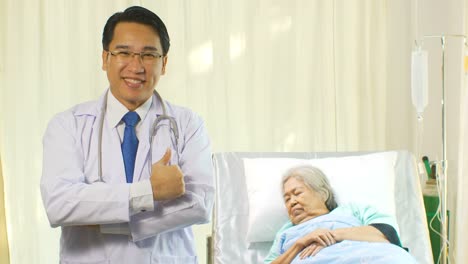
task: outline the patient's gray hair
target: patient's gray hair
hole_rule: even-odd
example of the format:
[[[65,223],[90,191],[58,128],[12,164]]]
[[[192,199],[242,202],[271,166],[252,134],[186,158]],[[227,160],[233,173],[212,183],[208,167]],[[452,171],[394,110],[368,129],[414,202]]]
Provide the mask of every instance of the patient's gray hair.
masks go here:
[[[283,187],[288,179],[293,178],[300,180],[307,186],[318,193],[324,198],[327,209],[331,211],[337,207],[335,196],[331,187],[328,180],[323,172],[319,169],[315,167],[308,165],[302,165],[290,168],[283,176],[282,185]],[[283,193],[284,191],[282,187]]]

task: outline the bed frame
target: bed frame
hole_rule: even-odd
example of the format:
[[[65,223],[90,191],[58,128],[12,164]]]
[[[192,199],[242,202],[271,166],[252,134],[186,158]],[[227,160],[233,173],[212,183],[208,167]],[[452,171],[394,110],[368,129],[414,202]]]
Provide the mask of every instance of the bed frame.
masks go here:
[[[353,152],[289,153],[283,152],[265,153],[227,152],[225,153],[214,153],[213,158],[216,186],[216,196],[213,214],[213,234],[209,261],[214,264],[251,263],[261,263],[271,247],[271,242],[247,243],[246,238],[249,210],[248,201],[244,171],[243,158],[295,158],[304,159],[351,156],[377,152]],[[412,154],[406,151],[397,151],[397,161],[395,167],[396,176],[395,189],[396,214],[401,236],[401,242],[420,263],[433,263],[422,193],[416,167],[416,163]]]

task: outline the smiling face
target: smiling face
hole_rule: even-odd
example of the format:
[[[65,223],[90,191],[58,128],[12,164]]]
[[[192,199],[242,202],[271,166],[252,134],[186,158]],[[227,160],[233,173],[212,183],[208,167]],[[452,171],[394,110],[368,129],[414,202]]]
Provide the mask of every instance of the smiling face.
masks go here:
[[[110,53],[125,51],[138,53],[143,52],[151,52],[161,54],[163,53],[159,36],[150,26],[132,22],[119,22],[116,26],[114,30],[113,38],[109,45],[109,51],[102,51],[103,70],[107,71],[107,75],[110,85],[110,89],[112,93],[117,99],[130,110],[134,110],[152,96],[153,91],[161,76],[165,74],[165,69],[167,62],[167,56],[155,60],[152,64],[144,63],[138,55],[134,55],[129,61],[123,61]]]
[[[286,207],[287,208],[289,217],[292,223],[295,225],[299,224],[318,216],[329,213],[329,211],[325,204],[325,198],[317,192],[308,186],[304,184],[302,180],[297,179],[291,176],[283,185],[283,194]]]

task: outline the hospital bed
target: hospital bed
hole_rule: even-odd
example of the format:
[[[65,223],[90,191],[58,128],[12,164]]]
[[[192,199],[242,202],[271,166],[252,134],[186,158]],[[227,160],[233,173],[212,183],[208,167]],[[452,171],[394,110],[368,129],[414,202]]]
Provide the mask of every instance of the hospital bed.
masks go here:
[[[262,190],[252,190],[252,185],[258,185],[263,186],[263,193],[267,188],[281,195],[280,183],[269,178],[264,174],[272,174],[278,165],[284,167],[288,164],[301,164],[307,161],[318,162],[318,167],[322,169],[328,177],[329,172],[340,174],[339,170],[346,166],[351,172],[348,178],[331,180],[331,184],[339,198],[341,192],[347,192],[343,187],[335,189],[340,182],[347,181],[344,185],[348,185],[348,190],[352,192],[355,188],[351,186],[356,181],[364,180],[370,184],[360,182],[358,188],[364,187],[370,190],[376,189],[377,193],[371,194],[372,198],[365,200],[371,202],[378,199],[380,186],[376,185],[392,186],[390,196],[392,206],[394,205],[394,214],[397,219],[402,245],[406,247],[419,263],[433,263],[425,212],[419,179],[414,158],[412,154],[406,151],[394,151],[390,152],[376,152],[358,153],[354,152],[312,153],[256,153],[238,152],[216,153],[213,156],[216,186],[216,199],[213,215],[212,262],[216,264],[249,263],[261,263],[270,250],[275,231],[261,231],[266,234],[255,234],[255,228],[264,229],[275,216],[263,220],[263,224],[256,222],[253,215],[259,212],[249,212],[250,207],[255,207],[253,199],[254,195],[262,195]],[[381,155],[393,155],[393,163],[387,173],[391,182],[385,184],[385,179],[356,179],[367,172],[371,177],[383,174],[378,170],[384,170],[384,165],[374,162],[373,157]],[[363,172],[367,167],[374,167],[375,171]],[[325,170],[321,168],[323,160],[326,166],[332,167]],[[363,191],[356,190],[356,196]],[[255,169],[256,163],[261,164]],[[264,169],[268,173],[261,173]],[[256,177],[262,178],[256,181]],[[267,237],[257,238],[263,235]]]

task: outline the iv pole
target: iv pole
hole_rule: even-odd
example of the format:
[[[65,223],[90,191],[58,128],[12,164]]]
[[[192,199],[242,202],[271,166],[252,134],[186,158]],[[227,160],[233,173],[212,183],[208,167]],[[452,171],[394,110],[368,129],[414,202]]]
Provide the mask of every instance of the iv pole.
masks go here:
[[[423,38],[438,38],[441,40],[442,56],[441,74],[442,80],[442,96],[441,103],[442,125],[442,158],[441,163],[442,171],[442,175],[437,175],[442,186],[442,194],[440,198],[440,206],[441,238],[442,249],[441,250],[441,259],[443,264],[447,263],[448,257],[448,236],[447,201],[447,160],[446,155],[447,151],[446,144],[446,118],[445,103],[446,99],[445,88],[445,57],[446,37],[463,38],[466,45],[466,36],[453,34],[447,35],[441,34],[443,35],[424,35]]]

